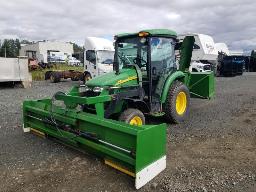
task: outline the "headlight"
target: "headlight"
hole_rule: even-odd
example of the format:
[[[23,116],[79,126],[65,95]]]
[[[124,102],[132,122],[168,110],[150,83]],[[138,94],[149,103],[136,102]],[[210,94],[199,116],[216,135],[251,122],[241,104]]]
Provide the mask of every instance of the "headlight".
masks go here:
[[[103,88],[101,87],[94,87],[93,90],[93,92],[102,92]]]
[[[112,86],[114,87],[109,87],[109,89],[120,89],[122,87],[116,86]]]
[[[89,91],[91,89],[87,86],[85,86],[84,89],[84,91]]]

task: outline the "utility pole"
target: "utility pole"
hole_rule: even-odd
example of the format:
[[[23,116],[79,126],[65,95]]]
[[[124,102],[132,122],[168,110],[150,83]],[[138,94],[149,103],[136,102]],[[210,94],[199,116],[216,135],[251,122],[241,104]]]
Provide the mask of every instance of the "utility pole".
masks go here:
[[[6,46],[5,48],[5,59],[6,57]]]

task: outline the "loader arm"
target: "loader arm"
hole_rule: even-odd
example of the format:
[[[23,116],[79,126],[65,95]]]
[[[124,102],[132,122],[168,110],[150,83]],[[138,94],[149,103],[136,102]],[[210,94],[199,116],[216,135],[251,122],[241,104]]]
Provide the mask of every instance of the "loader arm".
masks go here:
[[[192,36],[186,36],[183,41],[181,46],[180,53],[181,58],[180,56],[179,67],[179,71],[186,72],[184,71],[188,71],[190,64],[192,55],[193,47],[195,40],[196,39]]]
[[[210,99],[215,95],[215,88],[214,73],[212,72],[189,72],[188,70],[190,66],[193,49],[194,41],[195,43],[195,38],[192,36],[186,36],[183,41],[181,47],[181,58],[179,64],[179,71],[183,72],[185,77],[182,81],[188,88],[190,92],[190,96],[193,98]]]

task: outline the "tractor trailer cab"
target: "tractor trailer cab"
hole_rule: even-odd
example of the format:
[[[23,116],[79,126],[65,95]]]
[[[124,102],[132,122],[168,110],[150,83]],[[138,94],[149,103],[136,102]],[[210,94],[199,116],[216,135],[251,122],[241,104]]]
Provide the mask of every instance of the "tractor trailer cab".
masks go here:
[[[113,43],[109,40],[103,38],[91,37],[87,37],[85,41],[84,62],[84,75],[85,81],[100,75],[113,71],[113,67],[114,51]]]

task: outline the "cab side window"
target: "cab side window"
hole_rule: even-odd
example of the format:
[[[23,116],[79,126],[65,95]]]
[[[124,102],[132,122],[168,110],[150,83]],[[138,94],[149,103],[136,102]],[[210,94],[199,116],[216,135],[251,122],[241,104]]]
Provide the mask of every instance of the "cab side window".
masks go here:
[[[167,72],[173,68],[175,64],[174,49],[174,40],[171,38],[164,38],[158,37],[155,37],[151,38],[151,57],[153,73],[153,76],[159,76]]]
[[[96,54],[94,50],[87,50],[86,53],[86,60],[90,62],[91,63],[96,64]]]

